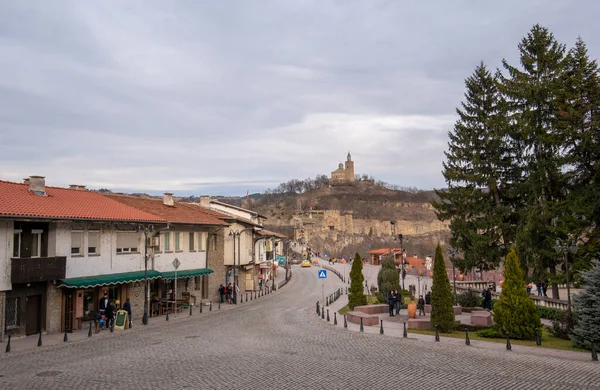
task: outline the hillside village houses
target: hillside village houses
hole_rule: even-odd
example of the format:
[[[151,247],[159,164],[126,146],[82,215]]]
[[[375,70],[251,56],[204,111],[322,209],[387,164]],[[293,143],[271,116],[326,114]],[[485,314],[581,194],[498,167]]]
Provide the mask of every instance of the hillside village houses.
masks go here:
[[[140,320],[144,313],[145,289],[147,293],[149,316],[158,316],[185,306],[218,300],[218,285],[227,283],[237,271],[233,261],[233,241],[237,240],[236,255],[241,278],[238,282],[241,292],[256,290],[260,287],[259,279],[273,278],[273,267],[266,263],[284,236],[261,229],[265,218],[251,211],[211,200],[209,208],[196,204],[176,202],[169,192],[161,200],[113,194],[106,195],[87,190],[84,186],[74,185],[64,188],[46,186],[44,177],[32,176],[19,183],[0,181],[0,342],[9,334],[15,337],[45,332],[63,332],[82,328],[95,318],[100,298],[106,292],[111,300],[120,308],[128,297],[131,303],[133,321]],[[175,284],[175,258],[179,265]]]

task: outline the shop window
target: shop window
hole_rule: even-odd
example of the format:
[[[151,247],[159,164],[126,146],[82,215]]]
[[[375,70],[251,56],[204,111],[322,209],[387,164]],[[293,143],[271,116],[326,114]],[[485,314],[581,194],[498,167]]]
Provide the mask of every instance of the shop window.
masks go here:
[[[95,289],[85,289],[83,295],[83,310],[84,320],[91,320],[95,319],[95,306],[96,296]]]
[[[71,234],[71,255],[74,256],[82,256],[83,254],[83,245],[84,247],[83,241],[84,233],[81,231],[72,231]]]
[[[191,232],[189,234],[189,251],[195,251],[195,233]]]
[[[13,298],[7,298],[6,301],[5,320],[5,324],[6,328],[11,328],[19,326],[19,320],[18,316],[19,310],[19,297]]]
[[[42,237],[43,231],[41,230],[36,229],[32,230],[32,238],[31,253],[31,257],[41,257],[41,253]]]
[[[87,251],[88,255],[99,255],[100,253],[100,232],[98,231],[91,231],[89,232],[88,233],[88,242]]]
[[[180,239],[181,235],[179,232],[175,232],[174,235],[174,243],[175,251],[180,251]]]
[[[20,258],[21,240],[21,235],[22,231],[17,229],[15,231],[14,229],[13,242],[13,258]]]
[[[139,240],[139,236],[137,233],[129,232],[117,232],[117,253],[134,253],[138,251]]]

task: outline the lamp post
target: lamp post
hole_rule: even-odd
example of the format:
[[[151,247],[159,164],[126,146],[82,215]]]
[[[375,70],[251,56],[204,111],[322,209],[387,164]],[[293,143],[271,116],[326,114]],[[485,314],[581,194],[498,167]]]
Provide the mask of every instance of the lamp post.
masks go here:
[[[558,238],[556,241],[554,248],[557,253],[562,252],[564,256],[566,276],[567,294],[567,311],[571,312],[571,305],[570,282],[569,265],[568,258],[568,253],[569,251],[574,254],[578,251],[578,247],[574,240],[570,246],[562,243]]]
[[[149,321],[148,317],[149,315],[149,293],[147,271],[148,273],[148,261],[149,257],[148,252],[148,233],[151,233],[151,237],[154,233],[154,225],[145,226],[139,225],[137,230],[144,233],[144,309],[142,321],[143,325],[147,325]]]
[[[398,234],[398,240],[400,241],[401,259],[402,257],[401,264],[401,270],[402,286],[403,291],[405,288],[405,270],[404,265],[405,267],[405,262],[403,246],[403,234]]]
[[[275,290],[275,273],[277,265],[276,258],[276,248],[278,245],[274,238],[273,241],[273,254],[272,273],[272,291]]]
[[[459,253],[457,248],[451,248],[448,253],[450,255],[452,263],[453,281],[453,287],[454,305],[457,305],[456,283],[455,264],[455,256]]]

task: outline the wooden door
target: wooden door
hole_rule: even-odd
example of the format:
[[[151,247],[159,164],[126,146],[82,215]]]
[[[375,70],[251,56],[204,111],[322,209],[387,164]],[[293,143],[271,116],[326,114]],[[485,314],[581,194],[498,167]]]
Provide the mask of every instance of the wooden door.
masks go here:
[[[41,295],[27,296],[26,307],[26,335],[30,335],[38,333],[41,329]]]
[[[65,321],[64,326],[64,331],[71,332],[73,331],[74,317],[74,299],[72,290],[68,290],[68,291],[65,295],[65,310],[64,317]]]

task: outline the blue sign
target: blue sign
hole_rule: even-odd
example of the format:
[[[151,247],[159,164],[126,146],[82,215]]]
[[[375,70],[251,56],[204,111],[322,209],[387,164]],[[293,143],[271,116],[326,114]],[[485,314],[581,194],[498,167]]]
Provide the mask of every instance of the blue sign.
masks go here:
[[[324,269],[318,271],[318,278],[327,278],[327,274],[326,270],[322,270]]]

